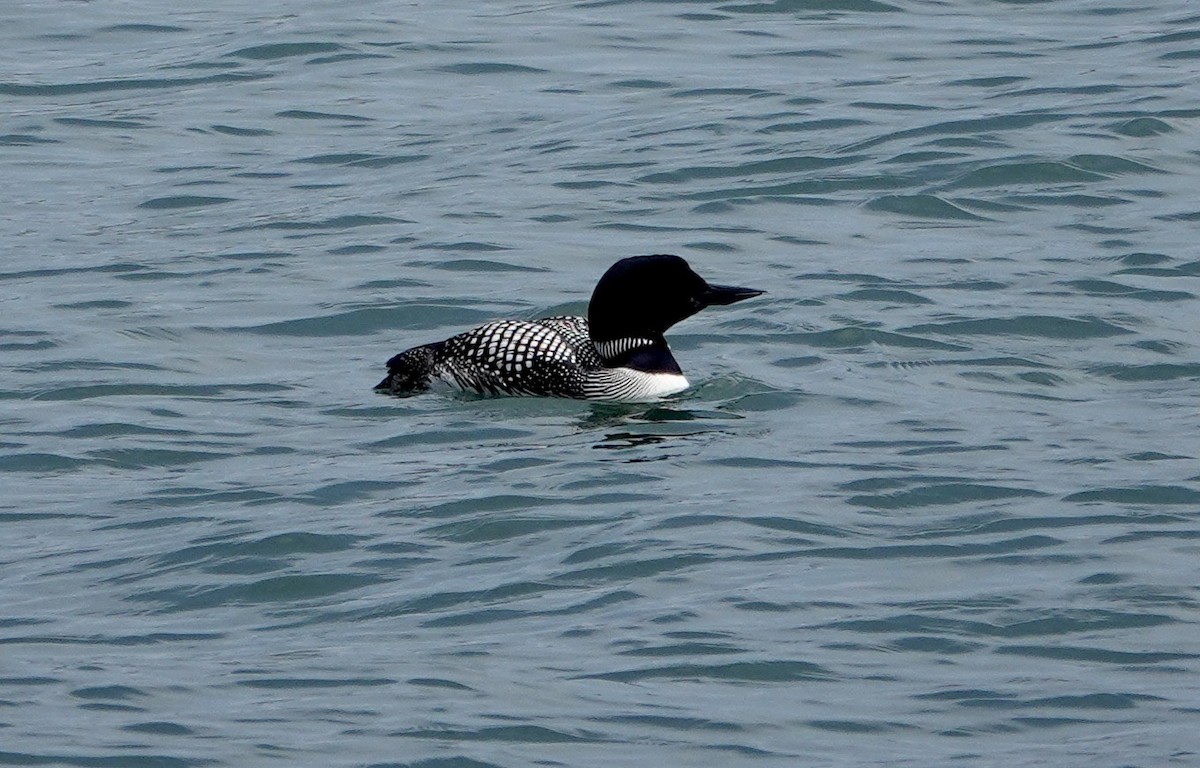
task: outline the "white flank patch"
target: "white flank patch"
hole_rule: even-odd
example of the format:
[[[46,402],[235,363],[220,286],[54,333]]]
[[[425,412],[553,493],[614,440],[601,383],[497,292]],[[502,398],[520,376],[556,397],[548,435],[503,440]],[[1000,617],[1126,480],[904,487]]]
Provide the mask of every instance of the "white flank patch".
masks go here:
[[[584,384],[587,399],[630,402],[650,402],[685,390],[691,385],[682,374],[650,373],[622,367],[593,372],[594,380]]]

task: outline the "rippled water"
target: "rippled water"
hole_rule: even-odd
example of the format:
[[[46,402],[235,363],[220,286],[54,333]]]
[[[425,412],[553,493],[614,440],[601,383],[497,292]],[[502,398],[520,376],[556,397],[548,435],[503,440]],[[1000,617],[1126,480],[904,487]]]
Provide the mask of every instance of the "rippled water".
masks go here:
[[[428,768],[668,765],[1191,765],[1197,763],[1200,304],[1198,294],[1200,16],[1189,2],[926,2],[914,0],[735,0],[718,2],[235,4],[9,3],[0,37],[2,200],[0,447],[0,764],[91,766],[401,765]],[[766,288],[769,296],[695,316],[669,335],[694,389],[657,407],[433,396],[398,401],[370,392],[390,354],[490,319],[581,311],[596,277],[617,257],[647,252],[679,252],[710,280]]]

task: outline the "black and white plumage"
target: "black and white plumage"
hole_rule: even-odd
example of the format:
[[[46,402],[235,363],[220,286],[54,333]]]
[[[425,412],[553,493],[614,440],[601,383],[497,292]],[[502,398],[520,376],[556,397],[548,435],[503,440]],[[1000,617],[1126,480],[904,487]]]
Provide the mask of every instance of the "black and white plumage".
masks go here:
[[[708,306],[731,303],[762,294],[761,290],[709,285],[678,256],[655,255],[626,258],[615,263],[599,281],[589,303],[588,317],[560,316],[530,321],[504,320],[492,322],[445,340],[409,349],[388,360],[388,376],[374,389],[399,396],[425,392],[438,382],[479,394],[551,396],[614,401],[649,401],[682,391],[689,386],[663,335],[669,327]]]

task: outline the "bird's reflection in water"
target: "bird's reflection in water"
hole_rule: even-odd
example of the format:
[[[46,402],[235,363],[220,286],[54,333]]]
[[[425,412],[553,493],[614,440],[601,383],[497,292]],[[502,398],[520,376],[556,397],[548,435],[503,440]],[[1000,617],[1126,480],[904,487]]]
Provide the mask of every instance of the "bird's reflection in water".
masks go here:
[[[592,405],[590,412],[579,421],[581,431],[603,430],[603,435],[593,447],[606,450],[620,450],[647,446],[685,442],[695,437],[711,433],[719,429],[717,422],[733,418],[731,414],[709,411],[688,409],[664,404],[597,403]],[[641,456],[630,461],[652,461],[670,458],[674,453],[663,452],[650,456]]]

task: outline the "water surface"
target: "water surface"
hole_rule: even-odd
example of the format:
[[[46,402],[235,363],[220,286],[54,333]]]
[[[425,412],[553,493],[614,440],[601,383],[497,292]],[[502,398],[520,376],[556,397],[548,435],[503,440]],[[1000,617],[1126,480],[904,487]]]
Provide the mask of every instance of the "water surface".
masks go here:
[[[190,10],[123,4],[16,4],[0,34],[3,289],[0,469],[0,765],[505,767],[532,765],[1192,765],[1196,760],[1200,373],[1197,224],[1200,17],[1185,2],[684,2],[204,5]],[[676,252],[712,281],[766,288],[768,296],[690,318],[669,336],[694,389],[657,406],[435,396],[398,400],[370,392],[390,354],[494,319],[582,311],[595,279],[617,257]]]

